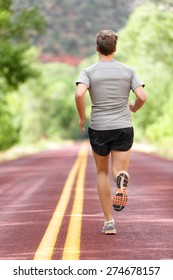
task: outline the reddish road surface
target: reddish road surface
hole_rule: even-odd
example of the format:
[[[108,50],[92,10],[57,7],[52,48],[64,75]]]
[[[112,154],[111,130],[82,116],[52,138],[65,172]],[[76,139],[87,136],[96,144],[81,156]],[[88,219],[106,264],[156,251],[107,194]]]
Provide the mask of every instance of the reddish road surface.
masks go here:
[[[90,147],[85,145],[80,151],[80,142],[61,147],[56,150],[42,152],[38,154],[0,163],[0,259],[20,260],[47,259],[116,260],[152,260],[173,259],[173,162],[156,156],[133,151],[129,170],[131,177],[128,190],[129,200],[125,209],[121,212],[113,212],[116,221],[117,235],[106,236],[101,233],[103,218],[97,194],[96,185],[95,168]],[[112,194],[114,194],[114,185],[112,181]]]

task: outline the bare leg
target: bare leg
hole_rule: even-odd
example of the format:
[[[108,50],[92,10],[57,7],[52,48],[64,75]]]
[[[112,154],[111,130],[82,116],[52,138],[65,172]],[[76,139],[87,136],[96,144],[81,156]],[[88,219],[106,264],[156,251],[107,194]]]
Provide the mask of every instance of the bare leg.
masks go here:
[[[105,219],[105,221],[109,221],[113,219],[112,214],[112,208],[111,195],[111,191],[109,175],[109,155],[107,156],[101,156],[97,155],[93,150],[93,155],[95,160],[97,173],[97,183],[98,193],[100,201],[103,211]]]
[[[111,152],[112,160],[112,173],[114,181],[116,182],[116,177],[119,172],[120,171],[124,171],[128,172],[128,169],[130,157],[130,150],[124,152],[120,151],[116,151],[112,150]],[[122,191],[118,188],[117,187],[117,192],[121,192]]]

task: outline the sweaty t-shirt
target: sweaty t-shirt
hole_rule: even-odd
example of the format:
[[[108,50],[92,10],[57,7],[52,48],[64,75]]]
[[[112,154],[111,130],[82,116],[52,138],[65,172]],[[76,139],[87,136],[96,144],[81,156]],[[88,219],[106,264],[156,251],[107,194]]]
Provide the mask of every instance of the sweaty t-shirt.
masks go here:
[[[90,127],[95,130],[109,130],[130,127],[132,126],[131,113],[128,106],[128,102],[130,90],[134,90],[139,86],[144,86],[144,84],[135,72],[133,68],[127,65],[117,61],[113,60],[108,62],[100,61],[81,71],[77,79],[76,84],[81,83],[86,84],[89,91],[92,104],[90,123]]]

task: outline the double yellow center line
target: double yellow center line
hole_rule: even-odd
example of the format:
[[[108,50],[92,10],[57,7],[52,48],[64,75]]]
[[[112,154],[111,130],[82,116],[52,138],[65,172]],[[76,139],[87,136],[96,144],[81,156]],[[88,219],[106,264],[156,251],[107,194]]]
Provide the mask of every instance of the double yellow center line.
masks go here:
[[[50,260],[53,254],[55,245],[61,226],[70,198],[74,182],[77,175],[75,194],[72,211],[65,244],[62,259],[65,260],[78,260],[80,257],[80,241],[81,229],[82,217],[84,194],[84,187],[86,168],[87,164],[88,146],[87,142],[83,142],[80,147],[77,158],[68,176],[63,189],[61,196],[48,226],[34,257],[34,260]]]

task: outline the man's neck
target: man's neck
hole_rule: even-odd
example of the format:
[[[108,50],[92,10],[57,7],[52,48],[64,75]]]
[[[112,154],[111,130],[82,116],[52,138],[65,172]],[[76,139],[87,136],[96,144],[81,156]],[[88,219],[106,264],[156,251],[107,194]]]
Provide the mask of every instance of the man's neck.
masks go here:
[[[111,54],[106,56],[100,53],[98,53],[99,55],[99,60],[104,62],[113,61],[114,59],[114,53]]]

